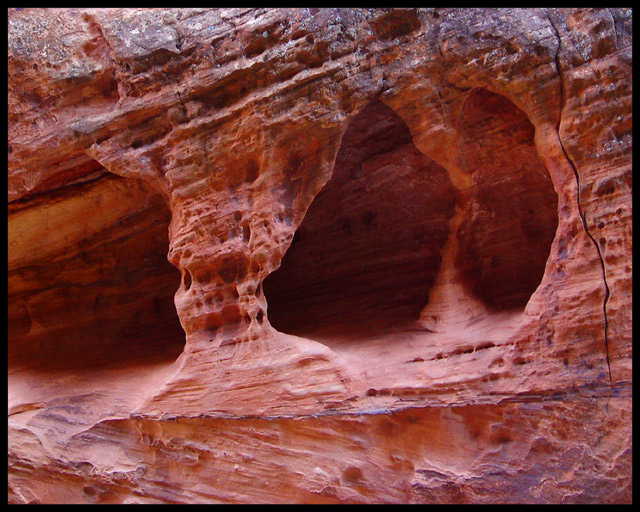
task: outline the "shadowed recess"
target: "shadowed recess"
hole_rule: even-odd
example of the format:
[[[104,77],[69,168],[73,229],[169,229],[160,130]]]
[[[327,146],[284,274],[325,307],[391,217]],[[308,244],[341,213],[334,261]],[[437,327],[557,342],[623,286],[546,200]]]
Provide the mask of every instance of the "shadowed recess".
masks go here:
[[[10,252],[9,286],[9,367],[42,368],[46,370],[83,371],[87,369],[172,363],[184,349],[185,337],[176,313],[173,297],[180,284],[180,272],[167,261],[169,209],[159,194],[143,181],[107,174],[96,181],[63,190],[50,196],[49,203],[43,204],[41,200],[31,208],[28,202],[9,215],[10,242],[15,241],[16,250]],[[39,251],[23,256],[19,247],[26,243],[30,246],[43,245]],[[35,233],[27,242],[21,237],[26,233]]]
[[[365,333],[399,325],[412,326],[425,304],[441,263],[440,251],[449,236],[449,220],[453,214],[457,195],[446,170],[420,153],[414,146],[407,126],[395,112],[378,100],[373,100],[352,120],[343,137],[331,179],[312,202],[279,268],[264,280],[264,292],[268,302],[268,319],[275,328],[286,333],[307,336],[348,336],[358,332]]]
[[[468,287],[489,306],[499,310],[523,308],[541,281],[557,226],[557,196],[547,170],[537,154],[534,142],[535,129],[525,114],[506,98],[481,88],[471,90],[460,118],[462,170],[472,175],[470,202],[457,234],[460,249],[457,262],[467,280]]]

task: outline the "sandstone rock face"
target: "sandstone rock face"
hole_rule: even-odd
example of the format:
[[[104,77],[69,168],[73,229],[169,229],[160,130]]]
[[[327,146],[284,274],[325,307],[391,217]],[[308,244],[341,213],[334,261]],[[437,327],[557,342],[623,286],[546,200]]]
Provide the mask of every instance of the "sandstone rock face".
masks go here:
[[[625,9],[113,9],[9,9],[8,312],[8,499],[10,503],[631,503],[631,189],[631,10]]]

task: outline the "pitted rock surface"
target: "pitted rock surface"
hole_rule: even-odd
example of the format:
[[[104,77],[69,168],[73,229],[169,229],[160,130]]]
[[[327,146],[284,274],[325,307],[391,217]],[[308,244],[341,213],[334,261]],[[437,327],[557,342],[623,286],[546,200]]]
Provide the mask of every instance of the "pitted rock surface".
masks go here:
[[[50,9],[8,9],[8,502],[13,503],[631,503],[632,18],[630,9],[372,9],[160,8]]]

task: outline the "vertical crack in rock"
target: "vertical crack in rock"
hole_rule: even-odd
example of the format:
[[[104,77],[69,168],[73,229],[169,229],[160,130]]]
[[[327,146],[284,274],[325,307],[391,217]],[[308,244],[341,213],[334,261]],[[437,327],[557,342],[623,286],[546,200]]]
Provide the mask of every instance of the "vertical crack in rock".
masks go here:
[[[608,11],[608,12],[611,18],[614,31],[615,35],[616,51],[618,51],[620,47],[620,37],[619,30],[617,24],[616,18],[613,13],[610,7]]]
[[[632,12],[613,9],[614,29],[605,10],[438,9],[395,18],[370,10],[220,9],[9,10],[9,208],[8,503],[361,503],[632,502],[631,335],[631,229],[630,78]],[[498,311],[473,294],[457,262],[459,226],[468,211],[467,233]],[[391,89],[351,134],[344,135],[364,105],[391,85]],[[81,19],[84,11],[97,18],[118,63],[109,62],[107,43]],[[615,362],[617,382],[606,382],[601,348]],[[533,188],[529,169],[549,174],[550,188]],[[591,165],[588,153],[593,142],[612,147]],[[466,98],[476,97],[476,115],[462,119]],[[555,46],[549,15],[562,36],[562,54]],[[114,75],[129,101],[118,106]],[[583,180],[585,197],[572,197]],[[597,250],[606,280],[602,287]]]
[[[609,354],[608,331],[607,305],[610,297],[610,290],[607,282],[605,261],[598,243],[590,232],[585,217],[580,200],[581,185],[578,171],[575,164],[568,154],[564,146],[560,133],[560,127],[562,123],[562,115],[564,110],[566,99],[566,95],[563,76],[560,65],[560,56],[562,43],[559,31],[548,9],[547,14],[549,20],[558,40],[558,48],[555,57],[555,62],[560,81],[561,104],[557,128],[560,147],[564,155],[571,167],[576,180],[577,188],[577,204],[580,217],[585,232],[595,246],[598,256],[600,262],[605,290],[605,295],[603,303],[604,329],[604,339],[607,365],[610,383],[612,383],[612,377]]]

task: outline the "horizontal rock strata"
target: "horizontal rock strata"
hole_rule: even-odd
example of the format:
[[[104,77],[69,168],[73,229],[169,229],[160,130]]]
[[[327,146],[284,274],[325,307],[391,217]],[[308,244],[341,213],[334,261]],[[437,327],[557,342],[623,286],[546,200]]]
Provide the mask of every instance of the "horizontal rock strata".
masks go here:
[[[190,9],[19,9],[8,10],[8,424],[9,503],[631,503],[631,189],[631,9]]]

